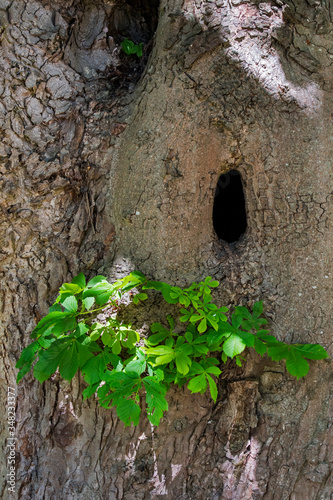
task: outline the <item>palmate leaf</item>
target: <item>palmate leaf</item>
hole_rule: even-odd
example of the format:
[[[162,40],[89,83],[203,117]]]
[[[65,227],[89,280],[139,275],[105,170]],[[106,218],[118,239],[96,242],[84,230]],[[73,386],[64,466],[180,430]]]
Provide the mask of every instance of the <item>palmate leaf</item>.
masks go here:
[[[238,315],[242,316],[242,318],[245,318],[251,321],[252,317],[249,311],[246,307],[240,306],[236,306],[235,309],[235,313]]]
[[[229,308],[219,307],[212,303],[211,289],[219,284],[210,277],[199,283],[193,283],[185,289],[162,282],[148,281],[142,273],[136,271],[110,285],[105,276],[95,276],[87,285],[83,273],[75,277],[72,282],[63,284],[58,297],[47,316],[38,323],[32,335],[37,341],[23,351],[17,365],[19,369],[18,381],[28,372],[39,354],[34,370],[36,378],[43,382],[59,367],[60,375],[70,381],[77,370],[81,369],[86,381],[90,384],[82,393],[85,398],[97,393],[104,408],[117,407],[117,414],[126,426],[139,421],[140,411],[138,392],[144,383],[146,391],[147,411],[150,422],[157,426],[168,406],[164,395],[172,383],[181,386],[188,382],[188,387],[191,392],[203,393],[209,388],[212,399],[216,402],[218,393],[215,377],[220,376],[219,360],[208,357],[210,351],[221,351],[224,363],[230,356],[240,367],[243,359],[240,355],[246,347],[253,347],[261,356],[267,352],[273,360],[286,359],[286,367],[290,374],[298,378],[305,376],[309,369],[306,359],[323,359],[328,356],[324,348],[316,344],[297,344],[290,346],[279,341],[262,328],[267,321],[262,317],[263,303],[258,301],[253,308],[253,316],[244,306],[237,306],[229,324],[225,313]],[[168,316],[170,330],[159,324],[152,325],[152,336],[144,342],[147,347],[137,347],[138,333],[111,312],[106,325],[97,325],[94,316],[80,316],[90,313],[94,305],[102,306],[110,300],[115,305],[122,294],[137,287],[137,294],[131,301],[135,303],[148,297],[140,290],[151,289],[158,290],[169,304],[180,304],[181,323],[186,322],[191,323],[182,332],[174,331],[174,320]],[[82,299],[82,309],[79,313],[78,301]],[[131,44],[132,50],[137,52],[137,47]],[[256,330],[256,334],[249,333],[252,329]],[[150,376],[145,376],[147,370]]]

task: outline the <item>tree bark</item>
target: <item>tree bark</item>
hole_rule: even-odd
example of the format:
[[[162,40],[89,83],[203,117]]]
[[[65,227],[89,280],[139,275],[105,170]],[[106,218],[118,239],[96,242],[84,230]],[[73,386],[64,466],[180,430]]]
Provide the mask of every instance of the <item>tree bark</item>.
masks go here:
[[[219,305],[251,305],[262,298],[273,334],[287,342],[320,343],[331,352],[330,305],[332,239],[329,225],[332,203],[331,180],[333,96],[333,4],[328,0],[290,2],[164,0],[160,2],[103,0],[78,2],[74,0],[0,0],[1,38],[0,124],[2,140],[0,146],[1,224],[2,400],[7,400],[7,385],[15,388],[15,364],[37,321],[48,311],[60,285],[82,270],[86,275],[105,274],[113,278],[136,268],[151,277],[182,286],[209,275],[221,282],[215,298]],[[328,500],[333,496],[331,372],[330,361],[310,362],[310,374],[297,382],[278,364],[249,353],[242,369],[228,362],[219,385],[219,397],[216,405],[207,396],[191,395],[186,388],[171,390],[168,396],[169,410],[159,428],[152,428],[144,417],[137,428],[125,428],[113,411],[102,410],[94,399],[82,402],[83,381],[78,377],[68,384],[56,376],[41,385],[29,373],[17,388],[16,497],[24,499],[205,499]],[[219,176],[233,169],[241,173],[246,203],[247,233],[231,245],[216,238],[212,219],[214,195]],[[122,53],[119,46],[124,37],[146,44],[143,60]],[[2,460],[2,498],[11,498],[5,480],[8,466]],[[2,449],[6,458],[7,427],[2,424]],[[139,322],[146,312],[139,308]]]

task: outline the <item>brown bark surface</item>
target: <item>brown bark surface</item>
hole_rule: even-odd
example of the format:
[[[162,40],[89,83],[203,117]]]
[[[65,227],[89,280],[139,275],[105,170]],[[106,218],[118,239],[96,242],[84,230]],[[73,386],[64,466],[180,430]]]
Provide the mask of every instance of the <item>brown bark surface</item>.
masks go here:
[[[0,0],[1,44],[0,106],[1,274],[1,400],[6,402],[7,385],[15,388],[15,364],[36,322],[48,311],[60,285],[81,271],[90,276],[97,273],[115,277],[137,268],[151,277],[182,285],[209,275],[221,281],[215,300],[220,305],[251,305],[262,298],[273,334],[288,342],[320,343],[332,353],[332,335],[330,319],[332,272],[332,239],[329,225],[332,209],[333,5],[330,0],[315,1],[179,0],[144,1]],[[333,499],[332,372],[330,361],[310,362],[310,375],[296,382],[281,365],[249,354],[242,369],[228,363],[220,383],[217,405],[205,396],[191,396],[186,388],[169,391],[169,410],[159,428],[152,428],[144,417],[137,428],[125,428],[114,413],[99,408],[94,398],[82,403],[83,382],[78,376],[69,384],[55,377],[41,385],[29,373],[17,389],[17,499],[144,499],[215,500],[219,499],[324,500]],[[233,245],[218,240],[213,230],[212,215],[215,189],[219,176],[233,168],[242,174],[248,221],[247,233]],[[142,61],[119,51],[124,36],[146,44]],[[11,498],[5,484],[6,460],[1,461],[2,499]],[[7,434],[4,417],[1,432],[4,458]]]

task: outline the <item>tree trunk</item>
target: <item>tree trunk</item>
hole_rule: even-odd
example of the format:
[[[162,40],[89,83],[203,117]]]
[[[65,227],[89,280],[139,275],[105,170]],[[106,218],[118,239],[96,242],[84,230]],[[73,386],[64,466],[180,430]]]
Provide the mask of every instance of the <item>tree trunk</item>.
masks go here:
[[[2,399],[6,401],[7,385],[15,388],[15,364],[36,322],[46,313],[60,285],[81,271],[91,276],[97,273],[114,277],[136,268],[151,277],[182,286],[210,274],[221,283],[215,298],[218,305],[251,305],[262,298],[272,331],[281,340],[331,346],[329,323],[332,242],[328,224],[332,201],[330,181],[332,151],[333,81],[333,2],[287,1],[168,0],[152,1],[0,0],[2,33],[0,98],[2,223],[1,230],[1,308],[4,326],[2,333]],[[17,388],[16,497],[24,499],[205,499],[329,500],[333,493],[330,381],[332,376],[330,361],[310,362],[310,374],[297,382],[285,372],[284,365],[249,354],[242,369],[229,363],[224,369],[216,405],[207,396],[191,395],[186,388],[171,390],[168,396],[169,410],[159,428],[152,428],[144,417],[137,428],[125,428],[113,411],[100,409],[95,398],[82,402],[82,378],[67,383],[56,376],[41,385],[29,373]],[[219,239],[213,228],[214,196],[219,177],[231,170],[240,172],[246,204],[247,230],[232,243]],[[145,45],[143,59],[121,53],[119,45],[125,37]],[[5,481],[8,465],[2,460],[2,498],[12,498]],[[233,201],[222,217],[235,225],[237,206]],[[2,430],[4,457],[8,454],[5,415]]]

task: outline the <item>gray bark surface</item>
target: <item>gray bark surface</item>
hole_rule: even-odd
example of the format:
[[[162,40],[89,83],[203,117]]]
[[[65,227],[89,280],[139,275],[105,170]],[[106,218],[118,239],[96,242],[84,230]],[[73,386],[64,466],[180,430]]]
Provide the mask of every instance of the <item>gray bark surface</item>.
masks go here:
[[[90,276],[102,273],[114,278],[136,268],[151,277],[182,286],[211,275],[222,283],[215,295],[218,305],[251,305],[262,298],[273,334],[287,342],[320,343],[332,354],[331,308],[332,262],[331,214],[332,210],[333,10],[332,1],[241,1],[161,0],[157,13],[157,2],[0,0],[1,45],[0,62],[0,152],[1,358],[1,400],[6,401],[7,385],[15,388],[15,363],[37,321],[46,314],[61,284],[81,271]],[[216,405],[207,396],[191,395],[186,388],[169,391],[169,410],[159,428],[152,428],[144,417],[137,428],[124,428],[114,412],[99,408],[96,400],[81,401],[84,382],[78,377],[68,384],[56,376],[41,385],[29,373],[17,389],[17,499],[137,500],[142,499],[213,500],[326,500],[333,499],[332,370],[330,361],[310,362],[310,374],[297,382],[278,364],[250,353],[242,369],[228,363],[219,384],[219,397]],[[212,215],[215,189],[219,176],[233,168],[242,174],[248,221],[247,233],[233,246],[218,240],[213,230]],[[147,46],[143,61],[120,52],[120,42],[125,35]],[[138,320],[154,318],[159,305],[148,311],[138,308]],[[5,485],[6,461],[1,461],[2,499],[10,498]],[[7,434],[4,417],[0,428],[4,458]]]

